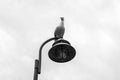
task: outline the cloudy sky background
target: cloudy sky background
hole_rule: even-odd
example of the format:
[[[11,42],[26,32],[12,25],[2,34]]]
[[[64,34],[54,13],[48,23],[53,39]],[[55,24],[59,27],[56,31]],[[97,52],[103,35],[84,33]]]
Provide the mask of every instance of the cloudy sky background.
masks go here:
[[[49,38],[53,37],[54,30],[58,24],[59,26],[60,18],[58,17],[65,16],[65,26],[66,30],[64,38],[70,41],[72,45],[76,48],[77,54],[75,58],[71,61],[67,63],[63,64],[59,64],[54,62],[49,59],[47,53],[53,42],[48,43],[44,48],[43,51],[42,72],[39,76],[39,80],[120,80],[120,23],[120,0],[0,0],[0,80],[33,80],[34,64],[34,59],[38,58],[38,54],[39,48],[42,43]]]

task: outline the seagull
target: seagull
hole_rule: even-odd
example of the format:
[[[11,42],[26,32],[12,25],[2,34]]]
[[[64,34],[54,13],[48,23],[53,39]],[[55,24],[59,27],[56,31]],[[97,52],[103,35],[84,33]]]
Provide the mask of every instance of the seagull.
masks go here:
[[[59,26],[56,27],[54,34],[55,38],[59,38],[57,39],[62,38],[63,38],[64,32],[65,32],[64,21],[64,17],[61,17],[61,21]]]

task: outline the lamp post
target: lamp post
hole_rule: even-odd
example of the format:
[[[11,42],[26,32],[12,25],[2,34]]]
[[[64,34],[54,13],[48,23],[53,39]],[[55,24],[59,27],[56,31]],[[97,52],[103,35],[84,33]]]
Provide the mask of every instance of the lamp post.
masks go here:
[[[64,31],[63,32],[64,28],[63,29],[64,25],[63,23],[65,22],[63,22],[64,18],[62,16],[61,19],[61,26],[58,26],[55,31],[55,36],[54,34],[55,37],[49,39],[44,42],[43,43],[40,48],[39,52],[39,56],[38,59],[35,59],[34,75],[34,76],[33,80],[38,80],[38,74],[42,73],[41,72],[41,68],[42,54],[42,49],[46,43],[51,42],[49,41],[55,40],[55,42],[53,44],[51,49],[49,50],[48,55],[51,60],[55,62],[62,63],[67,62],[71,60],[75,57],[76,51],[75,50],[68,41],[63,39]]]

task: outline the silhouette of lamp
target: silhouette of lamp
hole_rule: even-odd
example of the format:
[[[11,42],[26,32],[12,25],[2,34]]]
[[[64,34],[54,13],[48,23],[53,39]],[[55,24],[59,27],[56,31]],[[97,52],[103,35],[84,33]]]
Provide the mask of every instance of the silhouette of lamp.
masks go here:
[[[62,63],[67,62],[73,59],[75,55],[76,51],[75,50],[68,41],[61,38],[62,39],[59,39],[53,43],[52,48],[50,49],[48,54],[50,59],[56,62]]]
[[[52,48],[48,51],[48,55],[51,60],[58,63],[63,63],[67,62],[71,60],[75,57],[76,53],[75,49],[74,49],[68,41],[63,39],[64,38],[58,38],[54,37],[52,38],[51,38],[45,41],[41,46],[39,52],[39,58],[35,60],[34,75],[34,79],[32,80],[38,80],[38,74],[42,73],[41,72],[41,67],[42,53],[42,49],[46,43],[51,42],[49,41],[55,40],[55,41],[52,46]]]

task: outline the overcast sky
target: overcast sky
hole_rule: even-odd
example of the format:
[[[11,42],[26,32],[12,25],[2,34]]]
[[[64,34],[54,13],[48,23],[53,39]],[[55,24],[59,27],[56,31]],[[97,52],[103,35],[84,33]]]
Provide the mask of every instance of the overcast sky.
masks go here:
[[[59,17],[63,16],[65,19],[65,26],[66,30],[64,38],[71,42],[72,46],[76,49],[77,53],[75,58],[71,61],[63,64],[59,64],[52,61],[48,58],[48,52],[53,42],[48,43],[43,50],[42,72],[39,76],[39,80],[120,80],[120,0],[0,0],[0,80],[33,80],[34,64],[34,60],[38,58],[38,54],[40,45],[46,40],[52,37],[55,29],[57,25],[61,22]]]

